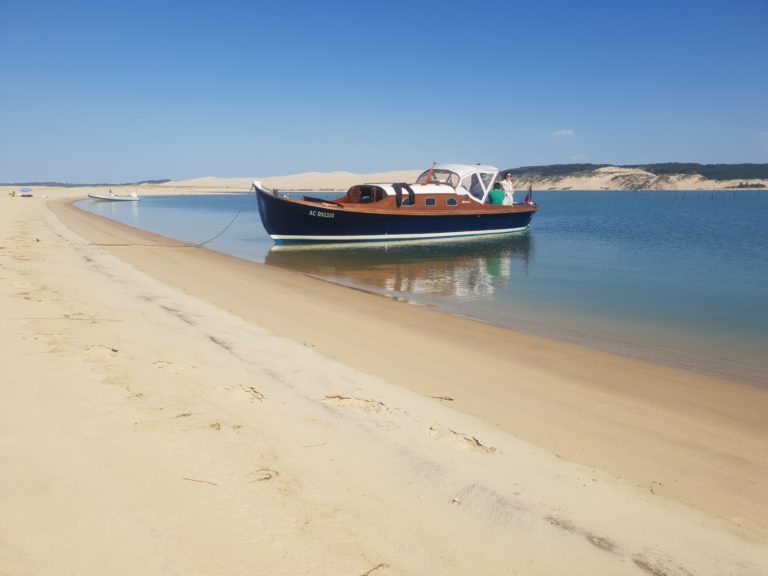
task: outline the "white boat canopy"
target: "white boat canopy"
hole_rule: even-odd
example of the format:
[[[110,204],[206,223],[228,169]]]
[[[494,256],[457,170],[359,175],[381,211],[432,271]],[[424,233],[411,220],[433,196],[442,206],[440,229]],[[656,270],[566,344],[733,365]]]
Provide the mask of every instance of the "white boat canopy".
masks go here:
[[[479,164],[473,165],[447,163],[449,164],[437,164],[424,172],[416,179],[416,184],[420,185],[439,184],[445,184],[450,186],[460,193],[465,191],[478,202],[483,202],[498,174],[498,169],[492,166]]]

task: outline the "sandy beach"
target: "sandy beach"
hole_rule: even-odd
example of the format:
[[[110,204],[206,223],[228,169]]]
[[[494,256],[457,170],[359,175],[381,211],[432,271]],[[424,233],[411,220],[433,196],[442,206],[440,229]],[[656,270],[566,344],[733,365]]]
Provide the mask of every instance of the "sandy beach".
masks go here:
[[[0,195],[0,257],[3,378],[0,417],[0,574],[340,574],[377,576],[439,574],[628,574],[661,576],[768,574],[768,389],[521,334],[183,244],[94,216],[70,206],[86,190],[37,188],[32,199]],[[169,193],[160,187],[140,193]]]

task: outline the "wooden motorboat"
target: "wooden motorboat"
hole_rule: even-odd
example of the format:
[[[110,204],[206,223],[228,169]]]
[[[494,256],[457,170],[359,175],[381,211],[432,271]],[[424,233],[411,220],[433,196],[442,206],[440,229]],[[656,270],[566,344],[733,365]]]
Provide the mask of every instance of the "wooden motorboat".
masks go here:
[[[402,240],[514,233],[526,230],[538,206],[533,203],[530,192],[523,204],[501,205],[489,203],[491,187],[499,178],[498,168],[485,165],[442,164],[434,166],[421,174],[415,183],[369,183],[352,186],[343,196],[331,200],[308,196],[298,199],[279,194],[254,181],[252,187],[256,191],[262,223],[270,237],[277,242],[328,242]]]

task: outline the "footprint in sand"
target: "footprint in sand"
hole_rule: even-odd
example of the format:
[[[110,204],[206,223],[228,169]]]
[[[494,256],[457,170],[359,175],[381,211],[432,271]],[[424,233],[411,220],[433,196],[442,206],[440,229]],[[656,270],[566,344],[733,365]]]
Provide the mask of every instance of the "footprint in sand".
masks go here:
[[[152,363],[152,365],[165,372],[168,372],[174,374],[182,375],[187,374],[197,369],[196,366],[192,365],[177,364],[169,361],[163,360],[157,360]]]
[[[652,576],[692,576],[692,572],[680,565],[667,555],[649,550],[645,551],[632,557],[632,561],[638,568]]]
[[[279,471],[273,469],[267,468],[262,468],[246,474],[247,482],[250,483],[262,482],[271,480],[279,475]]]
[[[33,335],[33,340],[38,341],[50,346],[54,346],[69,342],[73,339],[70,335],[59,333],[38,333]]]
[[[252,399],[261,402],[265,399],[265,396],[255,388],[251,386],[243,385],[242,384],[241,389]]]
[[[324,397],[322,401],[325,404],[347,408],[353,408],[368,413],[379,413],[383,412],[390,413],[393,411],[383,403],[379,401],[355,397],[351,397],[340,395],[332,395]]]
[[[102,379],[102,383],[109,385],[116,386],[123,388],[130,391],[130,385],[133,381],[131,377],[127,374],[116,374],[112,373]]]
[[[18,297],[30,300],[32,299],[32,295],[38,295],[41,293],[47,293],[52,292],[46,285],[36,282],[35,279],[31,279],[18,282],[11,281],[4,287],[12,291],[8,294],[13,297]],[[22,276],[27,277],[30,275],[24,274],[19,274]]]
[[[543,518],[549,524],[567,532],[584,537],[592,545],[606,552],[616,553],[618,548],[617,544],[612,540],[606,537],[597,535],[584,529],[578,527],[568,520],[554,515],[548,515]]]
[[[101,345],[91,345],[93,346],[88,346],[82,349],[86,354],[89,360],[96,361],[101,361],[108,359],[117,358],[119,353],[119,349],[114,347]]]
[[[451,498],[450,502],[451,506],[459,506],[466,510],[483,515],[496,525],[507,526],[513,523],[520,523],[524,517],[529,517],[531,513],[529,509],[516,500],[507,497],[494,490],[482,485],[473,483],[464,487]]]
[[[458,448],[475,452],[486,454],[493,454],[497,451],[495,447],[483,445],[476,437],[466,434],[435,424],[429,428],[429,438],[441,441]]]

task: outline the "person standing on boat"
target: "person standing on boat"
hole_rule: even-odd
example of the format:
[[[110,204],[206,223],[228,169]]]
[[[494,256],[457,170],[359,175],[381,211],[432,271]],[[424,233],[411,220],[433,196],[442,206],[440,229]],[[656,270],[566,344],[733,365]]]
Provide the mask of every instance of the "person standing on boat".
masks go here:
[[[504,193],[504,198],[503,205],[514,205],[514,186],[512,180],[511,173],[507,172],[501,182],[501,186]]]

